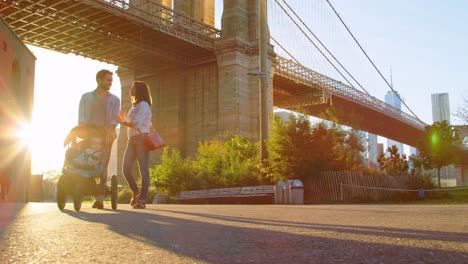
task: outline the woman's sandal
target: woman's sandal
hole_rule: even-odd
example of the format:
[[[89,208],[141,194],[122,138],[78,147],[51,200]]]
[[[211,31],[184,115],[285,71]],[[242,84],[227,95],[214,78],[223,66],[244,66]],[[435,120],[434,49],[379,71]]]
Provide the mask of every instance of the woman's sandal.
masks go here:
[[[140,202],[139,202],[132,207],[135,209],[145,209],[146,207],[146,205],[144,203]]]
[[[133,206],[134,206],[140,202],[138,201],[140,197],[140,193],[137,194],[134,194],[130,202],[130,205]]]

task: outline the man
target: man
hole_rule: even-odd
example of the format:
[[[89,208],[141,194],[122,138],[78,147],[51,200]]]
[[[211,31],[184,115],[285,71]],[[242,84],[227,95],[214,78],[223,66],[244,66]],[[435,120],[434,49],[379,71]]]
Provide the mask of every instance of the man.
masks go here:
[[[96,89],[82,95],[79,106],[79,125],[91,125],[101,127],[105,129],[107,135],[105,145],[107,154],[105,158],[104,171],[101,176],[99,187],[99,193],[95,198],[96,200],[93,205],[93,208],[103,209],[103,203],[107,180],[107,167],[109,162],[112,145],[116,137],[116,130],[117,122],[114,117],[119,116],[120,108],[120,99],[109,91],[112,85],[113,78],[113,74],[111,71],[103,69],[96,73],[96,80],[98,85]]]

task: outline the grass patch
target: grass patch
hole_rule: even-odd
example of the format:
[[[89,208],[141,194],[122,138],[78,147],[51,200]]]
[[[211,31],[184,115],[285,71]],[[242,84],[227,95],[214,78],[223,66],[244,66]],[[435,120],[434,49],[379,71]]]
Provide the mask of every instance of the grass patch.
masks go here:
[[[465,189],[449,188],[444,188],[439,191],[425,191],[425,198],[413,201],[408,201],[403,203],[429,204],[468,204],[468,188],[465,187]]]

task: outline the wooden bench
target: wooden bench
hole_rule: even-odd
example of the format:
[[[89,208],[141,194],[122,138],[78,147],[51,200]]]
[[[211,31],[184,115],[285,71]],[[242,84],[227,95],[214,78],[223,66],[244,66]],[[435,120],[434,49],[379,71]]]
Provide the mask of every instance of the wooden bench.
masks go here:
[[[261,186],[238,187],[230,188],[208,189],[204,190],[184,191],[180,193],[176,200],[182,200],[180,201],[189,200],[193,200],[223,198],[232,198],[255,197],[262,197],[269,196],[274,197],[275,190],[273,185],[265,185]]]

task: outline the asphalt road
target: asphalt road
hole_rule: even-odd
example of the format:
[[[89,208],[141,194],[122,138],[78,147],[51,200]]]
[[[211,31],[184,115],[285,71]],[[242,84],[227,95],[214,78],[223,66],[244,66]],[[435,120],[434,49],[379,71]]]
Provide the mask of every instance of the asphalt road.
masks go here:
[[[117,211],[92,209],[90,204],[84,204],[80,212],[74,212],[72,204],[67,204],[65,212],[59,211],[55,203],[34,203],[24,204],[0,203],[0,263],[300,263],[468,263],[468,205],[421,206],[417,205],[308,205],[301,206],[273,205],[150,205],[144,210],[136,210],[127,205],[120,204]]]

